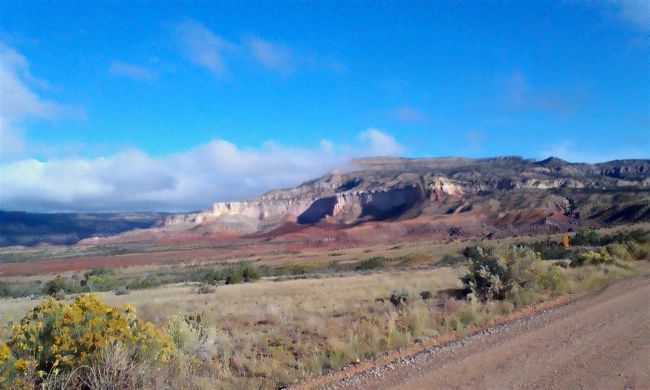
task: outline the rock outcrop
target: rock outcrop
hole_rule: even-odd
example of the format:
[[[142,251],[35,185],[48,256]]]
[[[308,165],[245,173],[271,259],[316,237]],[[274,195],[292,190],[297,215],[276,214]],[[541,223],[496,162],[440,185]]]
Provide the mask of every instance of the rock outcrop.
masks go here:
[[[624,210],[634,210],[630,217],[632,221],[647,219],[650,188],[650,160],[619,160],[596,164],[572,163],[556,158],[539,161],[517,157],[501,157],[488,159],[449,158],[429,159],[381,158],[358,159],[353,162],[356,169],[332,173],[290,189],[274,190],[248,201],[215,203],[210,211],[169,217],[164,224],[170,228],[197,225],[211,225],[245,234],[265,233],[288,223],[302,225],[326,223],[348,226],[368,221],[403,220],[426,217],[432,219],[463,213],[474,213],[481,223],[516,225],[527,221],[531,226],[559,226],[571,219],[587,218],[598,219],[598,213],[616,221],[626,220]],[[626,206],[615,202],[625,198],[625,194],[634,194]]]

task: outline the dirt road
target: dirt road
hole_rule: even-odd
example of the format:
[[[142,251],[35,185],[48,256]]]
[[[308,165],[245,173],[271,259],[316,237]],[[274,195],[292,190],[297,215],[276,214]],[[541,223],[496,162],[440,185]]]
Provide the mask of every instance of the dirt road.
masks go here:
[[[603,291],[586,296],[564,306],[539,313],[529,318],[503,325],[452,344],[427,350],[413,357],[376,368],[329,385],[328,388],[349,389],[650,389],[650,273],[643,276],[616,283]]]

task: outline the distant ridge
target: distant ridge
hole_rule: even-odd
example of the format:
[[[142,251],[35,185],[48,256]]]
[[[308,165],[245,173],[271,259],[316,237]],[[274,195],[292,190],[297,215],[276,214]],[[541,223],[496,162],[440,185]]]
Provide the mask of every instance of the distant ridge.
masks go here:
[[[33,245],[39,242],[68,244],[91,238],[98,243],[153,239],[178,240],[233,239],[240,237],[271,239],[283,237],[295,241],[330,243],[388,240],[411,236],[439,239],[545,233],[570,231],[583,224],[598,226],[650,221],[650,159],[617,160],[594,164],[569,162],[555,157],[540,160],[511,156],[476,159],[459,157],[425,158],[375,157],[353,159],[347,169],[332,172],[292,188],[272,190],[252,199],[235,202],[217,202],[209,209],[199,212],[175,214],[138,213],[106,214],[40,214],[0,213],[0,245]]]
[[[448,224],[462,226],[469,235],[502,232],[563,231],[571,229],[581,223],[611,223],[636,222],[648,219],[648,214],[637,210],[645,210],[650,203],[650,160],[635,159],[610,161],[596,164],[570,162],[554,157],[542,160],[526,159],[515,155],[489,158],[474,158],[453,157],[431,158],[375,157],[353,159],[348,171],[336,171],[289,189],[273,190],[247,201],[215,203],[212,209],[199,213],[173,216],[167,219],[166,226],[204,226],[247,234],[267,233],[287,224],[309,225],[325,223],[346,227],[374,221],[397,222],[416,221],[427,224]],[[626,214],[625,208],[638,211]]]

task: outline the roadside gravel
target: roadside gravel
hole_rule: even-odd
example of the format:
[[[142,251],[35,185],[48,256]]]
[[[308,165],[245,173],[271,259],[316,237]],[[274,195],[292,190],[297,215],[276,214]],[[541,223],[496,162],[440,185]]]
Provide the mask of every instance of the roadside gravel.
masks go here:
[[[505,323],[447,344],[428,348],[412,356],[407,356],[327,384],[324,389],[650,389],[650,273],[613,284],[601,292],[590,294],[574,301],[537,312],[531,316]]]

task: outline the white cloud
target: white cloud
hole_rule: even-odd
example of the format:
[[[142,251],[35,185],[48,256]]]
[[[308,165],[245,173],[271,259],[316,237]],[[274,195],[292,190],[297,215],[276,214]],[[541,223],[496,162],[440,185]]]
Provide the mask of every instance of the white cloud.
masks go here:
[[[42,98],[32,89],[37,88],[48,88],[50,84],[33,76],[30,71],[29,63],[25,57],[14,49],[1,42],[0,43],[0,159],[15,155],[23,151],[25,147],[25,133],[20,127],[21,122],[28,119],[36,119],[55,120],[63,117],[84,115],[80,109],[60,104],[54,101]]]
[[[15,121],[23,119],[27,117],[33,117],[47,119],[54,119],[63,115],[68,111],[68,108],[57,103],[49,100],[42,99],[27,86],[35,80],[36,80],[31,74],[27,60],[19,53],[12,48],[0,42],[0,84],[2,87],[0,90],[0,97],[2,104],[0,104],[0,115],[4,120],[11,121]]]
[[[367,149],[371,155],[378,155],[387,156],[400,154],[403,150],[402,146],[390,135],[374,128],[371,128],[359,134],[359,138],[367,143]]]
[[[244,39],[244,44],[250,52],[253,59],[263,66],[272,70],[287,74],[291,72],[293,67],[292,60],[293,55],[290,49],[286,46],[280,43],[276,43],[253,36]]]
[[[323,151],[330,153],[334,151],[334,144],[330,141],[326,139],[322,139],[320,142],[320,146]]]
[[[0,203],[5,209],[54,211],[69,210],[186,210],[207,208],[213,201],[246,199],[271,189],[293,186],[337,168],[346,167],[351,157],[392,154],[403,150],[393,137],[375,129],[370,129],[358,135],[362,142],[355,145],[336,145],[329,141],[321,141],[319,145],[304,148],[285,146],[270,141],[257,148],[243,148],[222,139],[216,139],[183,152],[154,157],[133,148],[109,156],[89,159],[71,158],[42,161],[27,159],[0,164]]]
[[[182,51],[187,58],[194,63],[207,69],[215,75],[223,75],[226,71],[226,67],[224,57],[224,53],[234,49],[235,45],[217,35],[201,23],[192,19],[187,19],[176,25],[174,29],[174,34],[181,47]]]
[[[119,61],[113,61],[109,66],[108,72],[114,75],[125,76],[132,79],[139,81],[146,81],[151,82],[156,80],[157,76],[154,72],[143,66],[121,62]]]
[[[25,150],[25,142],[24,131],[21,129],[10,125],[10,123],[4,118],[0,117],[0,159],[2,159],[20,154]]]
[[[185,19],[184,21],[175,25],[173,29],[173,36],[185,57],[195,64],[207,69],[216,75],[223,75],[228,73],[228,62],[238,59],[249,61],[270,70],[284,75],[288,75],[298,68],[307,68],[313,70],[326,70],[339,72],[347,70],[344,64],[330,57],[324,57],[312,52],[303,52],[290,47],[283,43],[262,38],[255,35],[246,35],[238,40],[229,40],[217,34],[199,21],[192,19]]]

